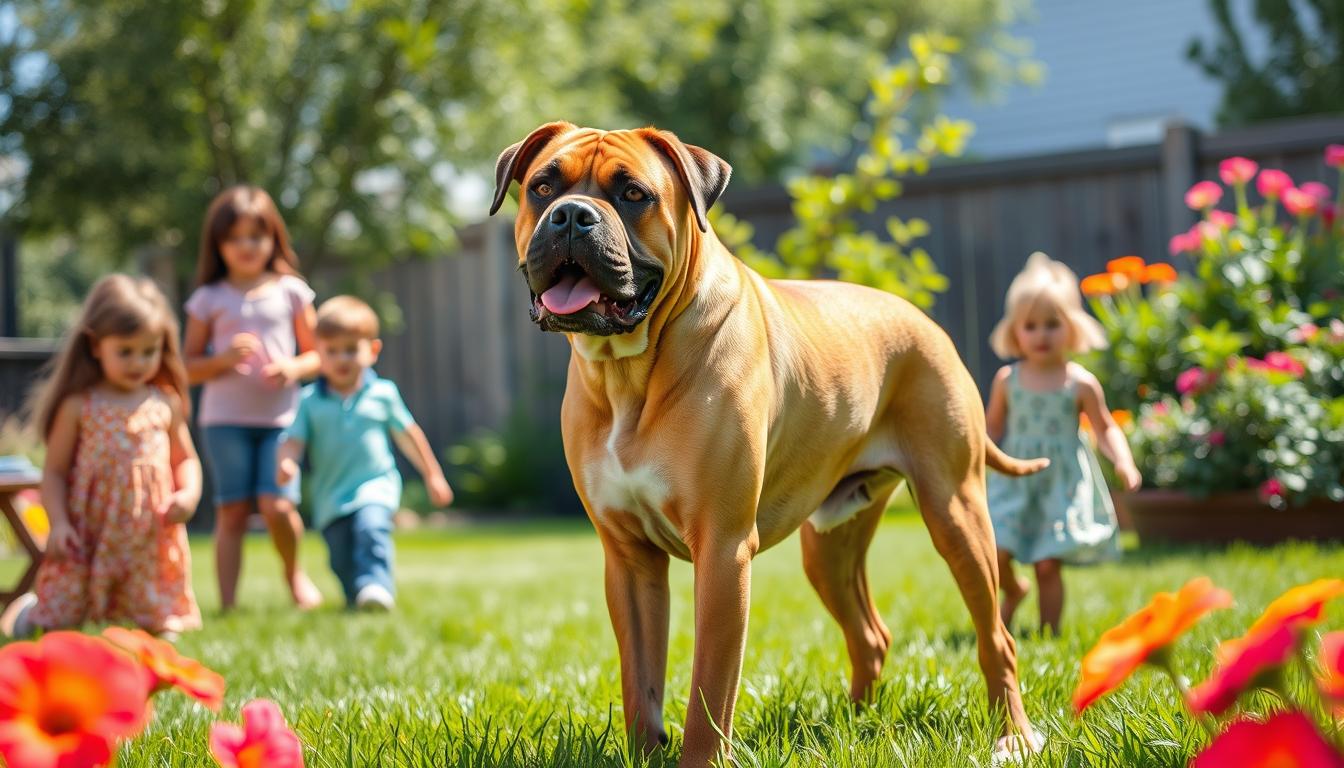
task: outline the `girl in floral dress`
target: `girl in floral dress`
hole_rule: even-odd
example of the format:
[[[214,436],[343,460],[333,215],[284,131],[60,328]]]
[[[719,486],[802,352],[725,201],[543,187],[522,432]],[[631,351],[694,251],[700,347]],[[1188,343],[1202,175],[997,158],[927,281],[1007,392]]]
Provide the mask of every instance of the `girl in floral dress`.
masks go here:
[[[201,467],[185,421],[188,405],[186,376],[178,345],[178,324],[164,296],[149,280],[113,274],[94,285],[41,393],[36,414],[47,448],[40,493],[51,523],[45,554],[33,592],[20,597],[0,616],[0,628],[11,636],[25,636],[37,630],[77,627],[85,622],[126,622],[167,637],[200,626],[200,613],[191,587],[189,549],[183,523],[194,514],[201,492]]]

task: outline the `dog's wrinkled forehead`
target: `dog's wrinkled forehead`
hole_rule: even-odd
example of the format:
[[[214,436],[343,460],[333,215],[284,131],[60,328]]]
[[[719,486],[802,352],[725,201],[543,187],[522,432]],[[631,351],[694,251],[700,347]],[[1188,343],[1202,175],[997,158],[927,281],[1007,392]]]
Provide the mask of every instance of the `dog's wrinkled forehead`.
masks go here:
[[[552,143],[535,158],[521,180],[525,189],[543,182],[552,185],[559,194],[584,194],[599,198],[619,194],[624,185],[633,182],[644,184],[661,194],[670,193],[677,180],[671,160],[660,153],[648,152],[648,141],[632,131],[596,131],[591,129],[578,131]]]

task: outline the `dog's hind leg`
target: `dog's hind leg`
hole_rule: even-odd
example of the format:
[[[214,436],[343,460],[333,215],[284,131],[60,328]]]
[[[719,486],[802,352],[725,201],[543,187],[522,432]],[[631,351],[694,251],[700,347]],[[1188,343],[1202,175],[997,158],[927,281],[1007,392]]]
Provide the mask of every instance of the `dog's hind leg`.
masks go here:
[[[977,635],[979,665],[985,678],[991,708],[1003,711],[1009,720],[1005,727],[1035,745],[1036,738],[1023,706],[1018,686],[1015,642],[1001,619],[997,605],[998,573],[995,543],[986,501],[982,466],[979,470],[958,459],[949,461],[947,457],[933,458],[933,454],[921,454],[921,465],[914,468],[910,476],[917,503],[936,549],[948,564],[970,613]]]
[[[882,484],[874,486],[862,483],[848,489],[843,481],[844,498],[830,498],[827,503],[841,505],[863,503],[862,508],[834,527],[819,532],[818,521],[828,518],[820,513],[802,525],[801,536],[805,572],[827,609],[839,624],[844,635],[852,666],[850,696],[856,702],[867,702],[891,644],[891,634],[883,622],[870,594],[866,570],[866,554],[882,515],[893,492],[899,485],[899,476],[889,475],[881,478]],[[873,475],[868,482],[876,482],[879,477]]]

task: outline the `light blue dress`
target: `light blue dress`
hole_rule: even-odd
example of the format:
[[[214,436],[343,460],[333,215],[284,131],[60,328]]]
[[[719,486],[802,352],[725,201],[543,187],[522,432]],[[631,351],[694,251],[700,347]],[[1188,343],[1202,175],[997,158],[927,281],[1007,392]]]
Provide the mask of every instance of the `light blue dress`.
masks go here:
[[[1119,555],[1116,516],[1098,461],[1079,428],[1076,383],[1072,381],[1056,391],[1036,391],[1022,388],[1016,364],[1007,379],[1007,434],[1001,446],[1011,456],[1022,458],[1048,457],[1051,466],[1034,475],[1012,479],[992,471],[988,473],[988,503],[998,548],[1011,552],[1014,558],[1027,564],[1055,558],[1074,565],[1113,559]]]

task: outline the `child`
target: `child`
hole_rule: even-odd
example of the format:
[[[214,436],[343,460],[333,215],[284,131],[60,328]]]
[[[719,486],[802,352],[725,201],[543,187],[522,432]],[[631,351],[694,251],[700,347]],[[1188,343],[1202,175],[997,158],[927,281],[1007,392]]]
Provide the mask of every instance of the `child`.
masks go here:
[[[425,479],[432,502],[441,507],[450,503],[453,494],[421,429],[414,422],[393,382],[377,377],[371,369],[381,350],[377,317],[368,305],[350,296],[337,296],[323,303],[316,320],[317,348],[321,363],[321,377],[303,390],[298,413],[282,444],[276,481],[282,485],[292,482],[306,447],[311,471],[309,486],[314,524],[321,529],[329,548],[331,566],[341,583],[348,605],[367,610],[390,610],[393,606],[391,519],[400,502],[401,482],[387,438],[389,430],[398,447]]]
[[[316,374],[318,363],[313,347],[313,292],[298,274],[297,258],[290,246],[285,226],[271,198],[258,187],[238,186],[223,191],[210,205],[202,232],[196,289],[184,306],[188,315],[184,346],[189,381],[203,384],[199,420],[212,474],[216,504],[216,564],[221,604],[226,611],[234,606],[248,516],[254,503],[264,518],[284,567],[284,574],[294,602],[304,610],[320,604],[322,596],[298,564],[298,544],[304,527],[294,505],[298,488],[276,486],[276,452],[282,430],[292,421],[298,402],[298,381]]]
[[[1058,633],[1064,597],[1061,564],[1102,560],[1118,555],[1115,514],[1099,465],[1079,430],[1080,410],[1096,428],[1101,451],[1114,463],[1117,476],[1128,490],[1137,489],[1141,480],[1125,438],[1106,406],[1099,381],[1071,359],[1071,355],[1106,346],[1100,325],[1083,310],[1077,277],[1067,266],[1035,252],[1008,289],[1005,315],[992,332],[989,342],[998,356],[1019,361],[998,371],[993,382],[986,414],[989,436],[997,442],[1011,455],[1050,458],[1051,465],[1037,475],[1012,479],[991,473],[988,480],[988,498],[998,549],[1001,579],[1005,596],[1000,610],[1006,626],[1031,585],[1015,575],[1012,559],[1035,565],[1042,628]]]
[[[201,626],[201,617],[191,588],[189,547],[183,523],[194,514],[201,492],[201,467],[185,421],[189,407],[186,377],[178,347],[178,324],[165,298],[149,280],[116,274],[101,279],[93,288],[54,365],[52,377],[41,387],[35,416],[47,446],[40,493],[50,522],[45,558],[38,571],[34,592],[15,599],[0,622],[7,635],[21,637],[35,631],[77,627],[85,622],[129,621],[152,633],[169,636]]]

